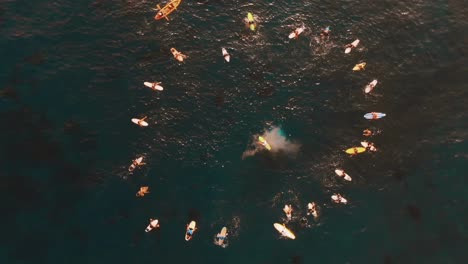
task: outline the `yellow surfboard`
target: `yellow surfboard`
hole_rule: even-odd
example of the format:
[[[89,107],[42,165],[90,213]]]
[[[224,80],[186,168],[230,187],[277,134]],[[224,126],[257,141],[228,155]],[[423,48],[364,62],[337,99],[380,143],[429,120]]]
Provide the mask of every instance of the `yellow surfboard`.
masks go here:
[[[255,23],[254,18],[252,14],[253,13],[248,12],[247,18],[249,23],[249,26],[252,31],[255,31]]]
[[[259,136],[258,139],[260,143],[261,144],[268,150],[270,151],[271,150],[271,146],[269,144],[263,137]]]
[[[350,148],[344,151],[347,153],[350,154],[358,154],[366,151],[366,148],[362,147],[352,147],[354,148]]]
[[[364,62],[357,64],[353,67],[353,71],[359,71],[365,69],[366,63]]]

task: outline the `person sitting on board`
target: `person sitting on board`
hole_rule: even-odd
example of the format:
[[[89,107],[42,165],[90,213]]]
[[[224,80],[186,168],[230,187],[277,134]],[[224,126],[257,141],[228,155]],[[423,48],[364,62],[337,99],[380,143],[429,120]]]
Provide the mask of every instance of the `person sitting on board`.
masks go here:
[[[133,164],[136,168],[136,166],[144,165],[146,163],[138,161],[138,159],[136,159],[132,161],[132,166]]]
[[[157,83],[153,83],[151,87],[153,90],[156,90],[156,85],[157,87],[160,83],[161,85],[161,82],[155,82]]]
[[[150,224],[152,228],[156,228],[160,226],[158,222],[159,221],[153,220],[155,219],[150,219]]]
[[[368,129],[364,129],[366,130],[363,130],[363,135],[368,137],[369,136],[373,135],[372,131]]]
[[[299,30],[301,29],[298,28],[294,30],[294,39],[298,39],[298,38],[300,34]]]
[[[223,239],[223,240],[227,237],[228,233],[225,234],[225,236],[222,236],[219,232],[217,235],[217,239]]]
[[[312,215],[315,217],[317,217],[316,205],[315,202],[311,202],[313,203],[308,203],[308,210],[307,215],[313,214]]]
[[[333,201],[336,203],[340,203],[341,202],[343,197],[342,198],[341,194],[336,194],[336,200]]]
[[[137,192],[136,196],[139,197],[143,197],[144,195],[149,193],[149,187],[145,186],[141,187],[140,186],[140,190]]]

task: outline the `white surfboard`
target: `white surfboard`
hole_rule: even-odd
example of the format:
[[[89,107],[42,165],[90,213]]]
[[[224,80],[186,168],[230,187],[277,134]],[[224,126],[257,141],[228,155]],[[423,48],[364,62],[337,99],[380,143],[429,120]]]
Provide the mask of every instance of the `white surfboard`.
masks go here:
[[[223,227],[220,233],[217,234],[216,239],[217,239],[216,244],[220,246],[223,246],[225,240],[227,236],[227,228],[225,227]]]
[[[274,223],[274,226],[277,231],[283,236],[287,237],[291,239],[295,239],[295,235],[287,228],[286,228],[284,224],[283,225],[278,223]]]
[[[152,220],[148,226],[146,227],[145,232],[149,232],[154,229],[158,227],[158,223],[159,223],[158,219],[154,219],[156,220]]]
[[[230,55],[225,48],[222,48],[222,54],[224,58],[226,61],[227,62],[231,61],[230,60]]]
[[[150,82],[144,82],[144,85],[154,90],[163,91],[163,87],[159,85],[161,83],[159,82],[154,83]]]
[[[346,55],[347,54],[351,52],[352,48],[355,48],[357,47],[360,41],[361,40],[357,39],[351,43],[352,47],[351,49],[351,47],[347,47],[345,50]]]
[[[136,124],[140,126],[144,126],[144,127],[148,126],[148,123],[145,121],[141,119],[133,118],[132,117],[131,121]]]
[[[348,174],[343,171],[345,170],[337,169],[336,168],[335,172],[338,176],[343,177],[344,177],[344,179],[348,181],[352,181],[352,179]]]
[[[331,197],[333,201],[345,204],[347,204],[347,200],[343,197],[341,197],[341,201],[339,201],[339,199],[337,195],[332,195]]]
[[[361,145],[366,148],[367,148],[372,151],[377,151],[377,150],[373,144],[368,144],[370,143],[366,141],[363,141],[362,143],[361,141]]]
[[[378,82],[377,80],[374,80],[371,82],[367,85],[366,85],[365,89],[365,93],[369,93],[370,92],[374,89]]]
[[[134,164],[133,165],[133,161],[131,165],[130,165],[128,170],[131,172],[132,171],[138,166]],[[136,159],[135,162],[135,163],[139,164],[142,163],[143,157],[140,157]]]
[[[187,227],[185,235],[185,240],[187,241],[191,240],[191,239],[193,235],[196,230],[196,223],[195,221],[191,221]]]
[[[296,29],[296,30],[289,34],[289,39],[291,39],[299,36],[305,29],[304,25],[302,25],[302,27]]]

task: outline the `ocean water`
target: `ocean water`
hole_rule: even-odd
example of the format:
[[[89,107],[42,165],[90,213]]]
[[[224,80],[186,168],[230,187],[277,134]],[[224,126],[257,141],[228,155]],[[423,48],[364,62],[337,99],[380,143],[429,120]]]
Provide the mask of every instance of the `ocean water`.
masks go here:
[[[1,51],[0,90],[1,151],[0,162],[2,221],[1,263],[250,263],[466,263],[468,211],[466,192],[468,105],[467,83],[468,7],[465,1],[364,1],[271,1],[184,1],[168,21],[154,21],[155,1],[5,1],[0,6]],[[254,136],[281,130],[271,147],[286,146],[281,152],[258,151],[246,157]],[[370,139],[379,151],[350,157],[342,150],[360,144],[365,127],[381,132]],[[285,223],[297,236],[296,240],[282,239],[273,227],[274,222]],[[215,246],[212,239],[224,225],[230,230],[227,248]],[[321,214],[317,221],[305,217],[306,204],[311,201],[318,203]],[[183,240],[186,224],[195,218],[199,228],[190,243]],[[332,204],[329,195],[339,191],[350,201],[345,207]],[[242,21],[252,11],[258,22],[258,30],[252,33]],[[129,174],[127,167],[135,157],[144,156],[147,164]],[[354,178],[350,184],[334,176],[334,168],[343,168]],[[150,218],[159,218],[162,228],[150,233],[143,232]],[[165,91],[155,92],[143,86],[143,81],[161,81]],[[189,56],[183,63],[176,62],[169,51],[172,46]],[[296,40],[288,40],[287,35],[303,23],[307,30]],[[329,41],[317,41],[318,32],[327,25],[332,29]],[[149,127],[141,128],[131,123],[130,118],[148,116]],[[362,116],[371,111],[387,113],[384,119],[369,121]],[[359,47],[345,56],[343,46],[359,37]],[[293,219],[287,222],[282,211],[284,203],[294,206]],[[374,78],[380,82],[371,94],[363,94],[363,87]],[[140,186],[150,186],[150,194],[141,198],[134,197]],[[231,53],[231,63],[226,63],[220,53],[223,46]],[[353,72],[352,67],[362,61],[368,62],[365,71]]]

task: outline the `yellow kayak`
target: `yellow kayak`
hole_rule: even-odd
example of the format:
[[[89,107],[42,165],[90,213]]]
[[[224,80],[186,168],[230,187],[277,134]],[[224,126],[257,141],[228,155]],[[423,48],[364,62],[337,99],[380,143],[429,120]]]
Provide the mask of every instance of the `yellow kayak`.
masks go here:
[[[260,144],[264,146],[266,149],[270,151],[271,150],[271,146],[269,144],[263,137],[259,136],[258,139]]]
[[[366,63],[364,62],[357,64],[353,67],[353,71],[359,71],[365,69]]]
[[[358,154],[366,151],[366,148],[362,147],[352,147],[354,148],[350,148],[344,151],[347,153],[350,154]]]
[[[253,31],[255,31],[256,24],[252,13],[248,12],[247,19],[249,24],[249,28]]]

